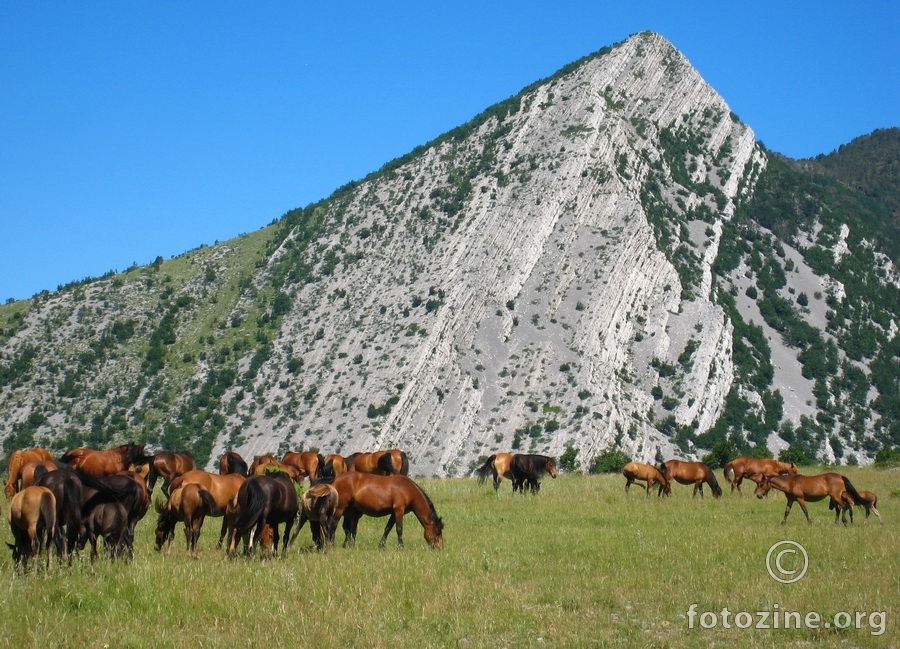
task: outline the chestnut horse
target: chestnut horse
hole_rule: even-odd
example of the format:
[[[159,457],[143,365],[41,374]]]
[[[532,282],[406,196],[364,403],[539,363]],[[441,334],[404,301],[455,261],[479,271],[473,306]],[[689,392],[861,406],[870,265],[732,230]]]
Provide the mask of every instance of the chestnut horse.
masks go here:
[[[254,462],[252,466],[251,475],[264,475],[279,472],[285,473],[294,481],[298,483],[302,483],[303,475],[299,469],[293,465],[289,465],[274,459],[268,459],[272,456],[263,456],[267,458],[259,462]]]
[[[798,475],[792,476],[766,476],[754,492],[760,500],[773,488],[786,493],[787,503],[782,523],[785,523],[794,502],[798,502],[806,517],[809,524],[812,524],[806,505],[806,501],[815,502],[826,498],[830,499],[829,508],[835,510],[835,524],[837,524],[839,516],[851,507],[843,498],[843,492],[847,492],[855,502],[861,502],[863,498],[855,489],[847,477],[834,473],[826,473],[813,476]]]
[[[646,482],[646,496],[649,497],[651,489],[654,485],[658,484],[661,489],[658,495],[665,494],[670,495],[671,491],[669,482],[666,476],[667,469],[665,464],[660,465],[660,470],[651,465],[636,462],[629,462],[623,469],[622,473],[626,479],[625,491],[628,495],[631,484],[636,481],[642,481]]]
[[[323,477],[328,477],[333,478],[338,475],[347,471],[346,461],[345,461],[344,457],[338,454],[331,454],[326,456],[324,465],[321,469],[321,473]]]
[[[151,460],[150,456],[145,455],[145,445],[140,445],[129,443],[112,449],[104,450],[96,450],[81,448],[70,450],[61,457],[60,461],[95,477],[102,477],[126,471],[132,464],[137,466],[148,464]]]
[[[426,493],[410,478],[400,475],[384,476],[350,471],[335,477],[334,486],[338,493],[338,502],[329,525],[329,533],[333,539],[338,519],[344,516],[345,546],[354,546],[359,519],[364,515],[375,517],[390,516],[379,544],[383,547],[392,528],[396,525],[399,546],[403,547],[403,518],[406,513],[412,511],[423,527],[425,538],[432,548],[439,549],[443,547],[442,531],[443,523]]]
[[[715,498],[722,497],[722,491],[711,469],[702,462],[691,462],[673,459],[665,462],[666,476],[669,481],[674,480],[680,484],[687,485],[693,484],[694,488],[692,496],[696,496],[698,492],[703,498],[703,483],[708,484]],[[658,493],[663,491],[661,486]]]
[[[475,473],[478,477],[478,483],[482,484],[488,475],[492,473],[493,479],[493,485],[496,493],[504,477],[512,481],[513,477],[511,471],[512,453],[501,452],[490,456],[480,468],[476,469]],[[516,486],[514,482],[514,491],[516,490]]]
[[[339,497],[337,490],[332,484],[320,483],[312,486],[301,496],[299,522],[290,540],[291,545],[308,519],[310,523],[313,541],[319,550],[323,550],[326,545],[333,546],[334,540],[333,532],[330,528],[329,523],[333,516],[338,503]]]
[[[727,462],[723,470],[724,479],[731,484],[731,493],[736,489],[741,493],[741,483],[744,478],[752,478],[752,476],[791,475],[796,475],[798,471],[795,464],[771,459],[760,459],[743,456]]]
[[[237,474],[247,476],[249,472],[248,466],[245,460],[236,452],[226,452],[221,457],[219,461],[219,471],[220,475]]]
[[[248,475],[262,475],[265,471],[257,471],[258,467],[263,464],[275,463],[279,460],[272,454],[265,454],[263,455],[255,456],[248,470]]]
[[[853,518],[852,509],[853,506],[860,506],[864,507],[866,515],[865,523],[867,524],[870,513],[874,513],[878,519],[879,523],[883,525],[883,521],[876,507],[877,503],[877,497],[875,493],[870,491],[860,490],[858,493],[862,500],[855,500],[846,490],[842,495],[842,500],[845,505],[849,507],[851,522]]]
[[[209,516],[224,516],[217,548],[220,548],[230,527],[230,520],[227,514],[229,507],[229,502],[235,498],[242,484],[246,480],[245,476],[239,473],[231,473],[223,475],[210,473],[202,470],[192,470],[174,479],[170,486],[170,490],[174,491],[184,485],[194,483],[203,486],[212,496],[219,514],[209,512]]]
[[[320,453],[312,451],[302,452],[294,452],[288,451],[283,457],[281,461],[283,464],[292,466],[296,468],[300,471],[301,477],[308,477],[311,482],[321,477],[325,462],[324,458]]]
[[[61,466],[71,470],[69,466],[53,460],[40,460],[27,463],[21,470],[20,475],[20,490],[35,484],[38,477],[44,474],[55,471]]]
[[[378,475],[409,475],[409,464],[407,455],[404,451],[397,449],[370,452],[358,452],[346,457],[345,460],[347,471],[353,471]]]
[[[218,508],[210,492],[201,485],[196,483],[187,483],[172,492],[168,501],[164,507],[157,506],[158,517],[156,532],[156,549],[160,550],[166,542],[171,543],[174,536],[174,529],[179,520],[183,521],[187,549],[190,555],[195,558],[200,557],[197,547],[203,523],[207,515],[221,516],[225,513]]]
[[[276,473],[269,475],[257,475],[249,476],[240,487],[237,496],[235,517],[227,552],[230,557],[235,556],[238,539],[245,538],[244,554],[248,555],[252,552],[254,544],[259,541],[264,525],[271,525],[273,532],[273,549],[277,552],[280,537],[279,525],[285,523],[282,557],[286,552],[292,527],[299,510],[299,502],[293,481],[286,473]]]
[[[196,463],[192,455],[187,452],[160,451],[150,458],[149,471],[147,476],[148,488],[152,496],[158,476],[163,478],[162,491],[168,498],[171,481],[175,478],[197,468]]]
[[[4,487],[4,492],[8,501],[15,495],[19,490],[19,483],[22,468],[28,463],[41,460],[52,461],[52,454],[45,449],[41,448],[16,450],[11,453],[7,465],[7,480]]]
[[[51,565],[52,549],[51,545],[56,535],[56,509],[55,496],[48,488],[39,486],[30,486],[14,494],[10,506],[8,518],[15,544],[6,543],[11,550],[16,567],[26,568],[29,557],[38,557],[45,545],[47,549],[47,570]]]

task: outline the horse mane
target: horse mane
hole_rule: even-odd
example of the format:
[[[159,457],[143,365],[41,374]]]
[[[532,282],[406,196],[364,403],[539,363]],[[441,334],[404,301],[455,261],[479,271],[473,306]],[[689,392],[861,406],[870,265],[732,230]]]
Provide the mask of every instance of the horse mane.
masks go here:
[[[410,482],[414,485],[424,498],[430,510],[429,516],[429,520],[437,526],[439,533],[442,529],[443,523],[441,518],[437,514],[435,507],[432,501],[425,490],[416,482],[410,479]]]

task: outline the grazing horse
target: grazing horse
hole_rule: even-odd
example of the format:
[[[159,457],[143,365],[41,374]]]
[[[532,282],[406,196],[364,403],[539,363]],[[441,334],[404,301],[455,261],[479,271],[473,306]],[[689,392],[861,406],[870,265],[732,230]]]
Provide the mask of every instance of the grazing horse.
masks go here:
[[[513,491],[518,488],[523,495],[526,481],[532,494],[538,493],[540,489],[540,477],[547,472],[554,480],[558,474],[556,463],[554,458],[545,455],[523,454],[513,454],[510,469],[513,481]]]
[[[254,462],[251,472],[252,475],[264,475],[279,472],[287,474],[292,480],[298,483],[302,483],[303,475],[297,467],[273,459],[260,462]]]
[[[292,466],[296,468],[300,471],[301,477],[308,477],[311,482],[321,477],[323,468],[325,464],[325,460],[321,454],[313,451],[301,452],[293,452],[289,451],[282,457],[281,463]]]
[[[345,460],[347,471],[353,471],[378,475],[409,475],[409,463],[407,455],[404,451],[397,449],[370,452],[358,452],[346,457]]]
[[[475,473],[478,477],[479,484],[482,484],[489,474],[493,474],[493,485],[496,493],[501,483],[503,478],[513,480],[512,474],[510,468],[513,454],[502,452],[490,456],[480,468],[476,469]],[[514,482],[514,491],[517,488]]]
[[[252,552],[254,543],[259,541],[264,525],[269,524],[273,530],[273,548],[277,552],[280,535],[278,525],[285,523],[282,557],[285,553],[288,545],[290,532],[299,509],[299,503],[293,480],[285,473],[276,473],[268,475],[255,475],[248,477],[240,487],[237,496],[234,524],[228,548],[228,555],[234,557],[239,537],[245,539],[245,556]]]
[[[245,476],[239,473],[231,473],[223,475],[210,473],[202,470],[196,470],[188,472],[174,480],[170,486],[171,492],[186,484],[195,483],[203,486],[213,497],[219,514],[210,513],[209,516],[223,516],[223,520],[217,547],[221,547],[227,533],[231,527],[231,523],[233,516],[229,518],[229,504],[236,496],[242,484],[246,480]]]
[[[857,492],[862,500],[855,500],[846,490],[842,495],[843,505],[847,506],[850,513],[851,523],[853,519],[852,506],[860,506],[864,507],[866,514],[866,518],[865,523],[867,524],[870,513],[874,513],[878,519],[879,523],[883,525],[883,521],[876,507],[877,503],[877,497],[875,493],[870,491],[861,490]]]
[[[399,546],[403,547],[403,516],[412,510],[423,527],[425,538],[432,548],[439,549],[443,547],[442,531],[443,523],[426,493],[410,478],[398,475],[384,476],[350,471],[335,477],[334,486],[338,493],[338,502],[329,525],[329,533],[333,539],[338,519],[344,516],[345,546],[352,546],[355,542],[359,518],[363,515],[375,517],[390,516],[379,544],[383,547],[392,528],[396,525]]]
[[[6,543],[12,550],[13,559],[17,567],[26,568],[29,557],[38,557],[44,546],[47,546],[47,570],[51,565],[52,549],[51,545],[56,533],[56,506],[54,493],[45,487],[31,486],[18,492],[13,496],[8,514],[8,519],[15,544]]]
[[[116,500],[106,502],[98,502],[86,515],[83,522],[83,532],[80,542],[81,549],[89,541],[91,545],[90,559],[93,566],[98,555],[97,548],[97,539],[103,537],[107,559],[111,560],[119,557],[126,546],[128,529],[128,513],[124,505]]]
[[[649,497],[651,489],[655,484],[659,485],[661,490],[658,495],[665,494],[670,495],[671,491],[669,482],[666,476],[667,470],[665,464],[660,465],[660,470],[651,465],[635,462],[629,462],[623,469],[622,473],[626,479],[625,491],[628,495],[631,484],[636,481],[646,481],[646,496]]]
[[[59,460],[94,477],[102,477],[126,471],[133,465],[140,466],[150,462],[152,458],[145,455],[145,444],[138,445],[130,443],[112,449],[104,450],[95,450],[84,448],[73,449],[64,454]]]
[[[736,489],[741,493],[741,483],[744,478],[753,478],[753,476],[790,475],[796,475],[798,471],[795,464],[771,459],[760,459],[743,456],[730,461],[724,466],[723,473],[725,480],[731,484],[731,493]]]
[[[276,457],[272,454],[263,454],[265,455],[256,456],[250,466],[247,475],[262,475],[265,471],[257,472],[257,470],[260,465],[274,463],[278,461]]]
[[[329,523],[333,516],[338,503],[339,497],[337,490],[332,484],[321,483],[311,486],[303,495],[300,502],[300,515],[298,524],[291,539],[291,545],[308,519],[310,523],[313,541],[319,550],[323,550],[326,545],[333,546],[334,540],[333,532],[330,528]]]
[[[69,467],[63,470],[55,470],[42,473],[36,477],[34,484],[50,489],[54,493],[56,504],[56,535],[54,541],[59,555],[68,558],[70,563],[73,553],[79,546],[79,541],[82,535],[82,519],[83,487],[81,481]]]
[[[669,481],[673,480],[683,485],[694,485],[692,496],[696,496],[698,492],[703,498],[703,483],[708,484],[715,498],[722,497],[722,491],[711,469],[702,462],[691,462],[673,459],[665,462],[666,476]],[[662,486],[658,491],[662,493]]]
[[[219,471],[220,475],[237,474],[247,476],[249,472],[248,466],[245,460],[236,452],[226,452],[221,457],[219,461]]]
[[[325,463],[321,470],[322,476],[334,477],[347,471],[347,465],[344,457],[338,454],[331,454],[325,457]]]
[[[798,502],[806,517],[809,524],[812,524],[806,505],[806,501],[815,502],[826,498],[830,499],[829,508],[835,510],[835,524],[837,524],[839,516],[852,507],[843,500],[843,492],[847,492],[855,502],[859,502],[863,499],[846,477],[836,473],[826,473],[813,476],[798,475],[792,476],[766,476],[755,491],[756,497],[762,499],[772,487],[786,494],[787,502],[782,524],[785,523],[794,502]]]
[[[168,498],[171,481],[175,478],[197,468],[196,463],[192,455],[187,452],[161,451],[152,456],[148,465],[149,469],[147,477],[148,486],[151,496],[158,477],[163,477],[162,491]]]
[[[187,550],[194,559],[199,557],[197,546],[203,523],[207,515],[221,516],[225,513],[218,508],[212,495],[208,490],[198,483],[187,483],[172,492],[168,501],[164,507],[157,506],[157,511],[159,515],[156,531],[156,549],[160,550],[166,542],[171,543],[174,536],[174,529],[179,520],[183,521]]]
[[[14,495],[20,490],[19,483],[22,468],[27,464],[31,462],[45,460],[50,461],[53,459],[51,453],[45,449],[41,448],[16,450],[11,453],[7,465],[7,482],[5,483],[4,490],[7,500],[11,500]]]
[[[113,502],[119,502],[124,506],[127,516],[124,544],[128,552],[128,560],[133,562],[133,547],[136,525],[148,511],[150,503],[150,496],[144,478],[135,472],[123,472],[108,476],[96,477],[78,470],[77,474],[84,487],[82,494],[83,499],[82,514],[88,514],[98,503]]]

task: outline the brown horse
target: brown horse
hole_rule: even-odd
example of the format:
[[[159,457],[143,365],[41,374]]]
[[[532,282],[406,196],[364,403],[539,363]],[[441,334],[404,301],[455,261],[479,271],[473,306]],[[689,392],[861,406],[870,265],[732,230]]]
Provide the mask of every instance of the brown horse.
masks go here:
[[[84,518],[83,523],[84,530],[80,542],[81,549],[90,541],[91,547],[90,556],[91,564],[94,565],[98,556],[97,547],[97,539],[103,537],[107,559],[111,560],[120,557],[126,546],[126,537],[128,530],[128,513],[124,505],[116,500],[107,502],[100,502],[90,510]]]
[[[251,475],[264,475],[279,472],[285,473],[294,481],[298,483],[302,483],[303,475],[299,469],[293,465],[289,465],[277,460],[272,459],[263,461],[258,463],[254,462]]]
[[[207,515],[222,516],[224,512],[218,508],[210,492],[201,485],[196,483],[187,483],[172,492],[168,501],[164,507],[157,506],[158,517],[156,532],[156,549],[160,550],[166,542],[171,543],[174,536],[174,529],[179,520],[183,521],[187,549],[190,555],[195,558],[200,557],[197,547],[203,523]]]
[[[12,549],[13,559],[17,567],[27,568],[28,558],[39,556],[45,545],[47,549],[47,570],[51,567],[52,544],[56,534],[56,506],[54,493],[45,487],[31,486],[18,492],[13,496],[8,514],[8,519],[15,543],[6,545]]]
[[[20,490],[19,483],[22,468],[27,464],[31,462],[45,460],[50,461],[53,459],[51,453],[45,449],[41,448],[16,450],[11,453],[7,465],[7,480],[4,487],[4,492],[6,496],[7,500],[11,500],[14,495]]]
[[[547,472],[554,480],[558,475],[555,459],[549,456],[533,454],[514,454],[511,461],[510,471],[512,475],[514,492],[518,488],[523,495],[526,482],[532,494],[540,492],[540,477]]]
[[[148,487],[151,496],[158,477],[163,477],[162,491],[168,498],[170,484],[173,479],[189,471],[197,468],[196,463],[192,455],[187,452],[160,451],[153,456],[148,464],[149,470],[147,477]]]
[[[54,493],[56,504],[56,534],[55,543],[59,556],[66,558],[71,562],[74,551],[84,545],[78,546],[82,535],[82,522],[83,486],[81,481],[69,467],[65,469],[48,471],[35,476],[34,484],[50,489]]]
[[[234,523],[228,547],[228,555],[233,557],[236,552],[238,539],[245,539],[244,554],[249,555],[253,550],[254,544],[259,541],[264,525],[271,525],[273,532],[273,549],[277,552],[280,537],[279,525],[283,523],[285,527],[282,548],[282,557],[286,552],[292,527],[299,510],[299,503],[293,480],[283,472],[269,475],[254,475],[247,478],[238,490]]]
[[[358,452],[346,457],[345,460],[347,471],[353,471],[378,475],[409,475],[409,462],[405,452],[398,449],[390,449],[371,452]]]
[[[249,472],[248,466],[245,460],[236,452],[226,452],[221,457],[219,461],[219,471],[220,475],[237,474],[247,476]]]
[[[301,496],[299,521],[291,539],[291,545],[308,519],[310,523],[313,541],[319,550],[325,549],[326,545],[333,546],[334,540],[333,532],[330,528],[329,523],[333,516],[338,503],[339,497],[337,490],[332,484],[319,483],[312,486]]]
[[[761,459],[743,456],[727,462],[723,470],[725,481],[731,483],[731,493],[736,489],[741,493],[741,483],[744,478],[751,478],[756,475],[761,476],[784,475],[796,475],[798,471],[795,464],[771,459]]]
[[[95,477],[101,477],[115,474],[128,470],[131,465],[139,466],[149,463],[152,457],[145,455],[145,445],[140,445],[129,443],[112,449],[104,450],[96,450],[81,448],[70,450],[61,457],[60,461]]]
[[[136,525],[148,511],[150,503],[150,496],[144,478],[135,472],[125,471],[108,476],[96,477],[76,469],[76,473],[83,485],[82,495],[83,501],[82,512],[89,512],[100,503],[111,502],[120,502],[124,507],[127,515],[124,545],[127,550],[129,563],[134,560],[133,547]]]
[[[794,502],[798,502],[806,517],[809,524],[812,524],[806,505],[806,501],[815,502],[829,497],[829,508],[835,510],[835,524],[837,524],[839,516],[852,507],[842,499],[845,491],[857,502],[862,501],[862,497],[846,477],[836,473],[826,473],[813,476],[796,475],[792,476],[766,476],[754,492],[758,498],[763,498],[770,489],[774,488],[786,494],[787,502],[782,524],[785,523]]]
[[[479,484],[482,484],[488,475],[492,473],[493,479],[493,485],[496,493],[504,477],[512,481],[513,477],[511,471],[512,453],[501,452],[490,456],[480,468],[476,469],[475,473],[478,477]]]
[[[40,460],[27,463],[21,470],[20,475],[20,489],[23,489],[34,484],[38,477],[49,472],[55,471],[59,468],[60,464],[52,460]],[[69,468],[68,465],[63,465],[64,467]]]
[[[623,469],[623,474],[626,479],[625,491],[628,495],[631,484],[636,481],[642,481],[646,482],[646,496],[649,497],[651,489],[654,485],[658,484],[661,489],[659,496],[664,492],[666,495],[670,495],[671,491],[669,482],[665,474],[667,471],[665,464],[660,465],[662,471],[651,465],[635,462],[629,462]]]
[[[294,452],[288,451],[283,457],[281,461],[283,464],[292,466],[298,469],[302,477],[308,477],[311,482],[321,477],[325,462],[324,458],[320,453],[312,451],[302,452]]]
[[[238,473],[231,473],[223,475],[210,473],[202,470],[192,470],[174,479],[170,486],[171,492],[186,484],[194,483],[203,486],[212,496],[219,514],[209,513],[210,516],[223,516],[223,520],[219,539],[216,548],[220,548],[229,529],[231,520],[228,515],[229,504],[236,496],[242,483],[246,480],[245,476]]]
[[[332,478],[347,471],[347,466],[344,457],[338,454],[331,454],[325,457],[325,463],[321,471],[323,476],[327,476]]]
[[[856,501],[846,490],[842,495],[842,500],[844,505],[848,507],[850,513],[851,523],[853,518],[852,509],[853,506],[860,506],[864,507],[866,515],[865,523],[867,524],[870,513],[874,513],[878,519],[880,524],[883,524],[880,514],[876,507],[877,503],[877,497],[875,493],[870,491],[860,490],[858,493],[862,500]]]
[[[673,459],[665,462],[666,476],[669,481],[674,480],[680,484],[687,485],[694,484],[693,497],[699,493],[703,498],[703,483],[708,484],[715,498],[722,497],[722,491],[711,469],[702,462],[691,462]],[[658,491],[662,493],[662,486]]]
[[[359,518],[363,515],[377,517],[390,516],[379,544],[383,547],[392,528],[396,525],[398,545],[402,547],[403,516],[412,510],[423,527],[425,538],[432,548],[439,549],[443,547],[443,523],[426,493],[410,478],[398,475],[386,476],[349,471],[335,478],[334,486],[338,493],[338,503],[329,526],[329,534],[333,536],[338,520],[344,516],[345,546],[352,546],[355,542]]]
[[[265,464],[274,463],[278,461],[276,457],[272,454],[263,454],[255,457],[248,470],[248,475],[261,475],[265,472],[257,472],[258,466]]]

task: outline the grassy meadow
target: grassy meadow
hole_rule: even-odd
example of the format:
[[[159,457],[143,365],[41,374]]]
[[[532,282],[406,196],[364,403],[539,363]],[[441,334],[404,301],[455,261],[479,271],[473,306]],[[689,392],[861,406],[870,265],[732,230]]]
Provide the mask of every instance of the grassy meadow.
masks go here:
[[[479,486],[474,479],[421,479],[445,523],[445,549],[429,550],[413,514],[405,518],[405,549],[398,549],[393,532],[386,549],[377,548],[385,519],[362,518],[356,548],[337,547],[325,554],[313,553],[307,527],[285,558],[228,560],[214,547],[221,519],[208,519],[201,538],[201,557],[195,561],[186,554],[181,527],[169,552],[153,550],[154,510],[138,525],[134,564],[99,562],[93,571],[85,556],[70,566],[15,574],[9,550],[1,553],[0,645],[12,647],[239,647],[276,646],[325,647],[795,647],[897,647],[900,641],[900,471],[842,467],[857,488],[877,492],[884,526],[857,509],[854,527],[834,526],[826,502],[810,503],[811,527],[796,505],[785,526],[779,525],[786,500],[779,492],[759,501],[750,493],[691,499],[691,488],[675,485],[670,499],[645,498],[637,484],[626,499],[623,477],[566,475],[545,479],[539,496],[513,497],[507,481],[496,496],[489,482]],[[860,629],[755,629],[723,628],[721,610],[727,607],[732,614],[761,611],[819,612],[827,622],[837,612],[885,612],[883,617]],[[765,560],[770,545],[785,538],[800,542],[809,554],[809,572],[795,584],[779,584],[768,575]],[[721,624],[715,628],[690,628],[688,612],[693,603],[697,614],[715,611]],[[6,523],[0,538],[12,541]]]

